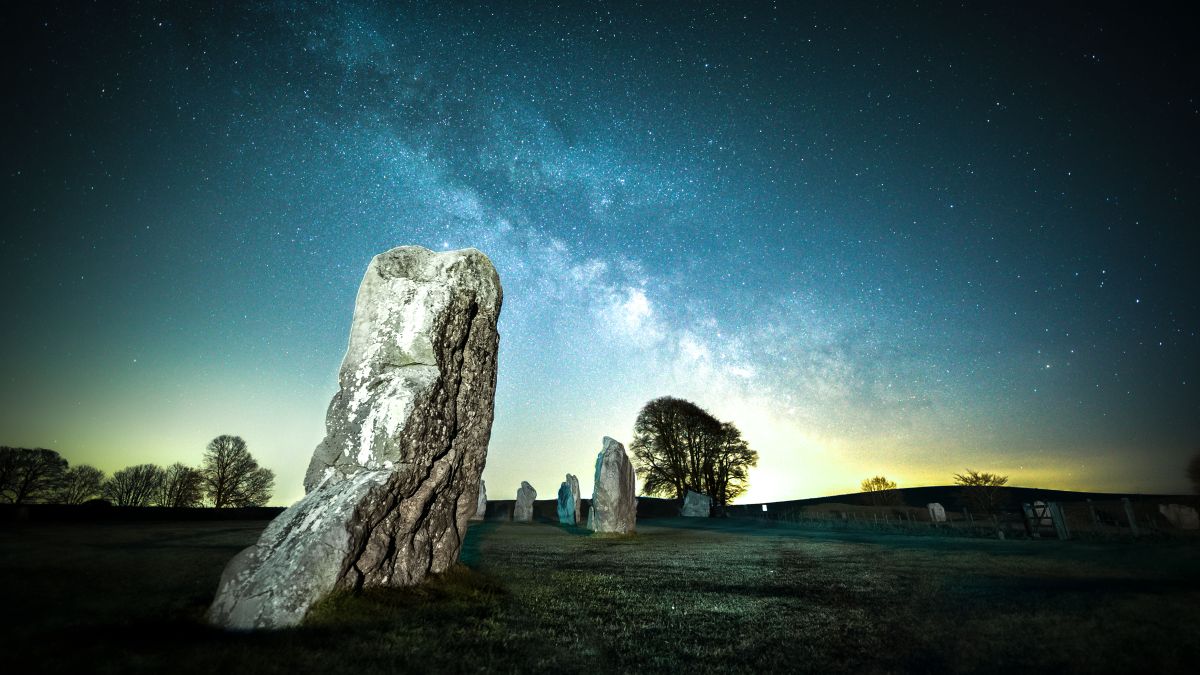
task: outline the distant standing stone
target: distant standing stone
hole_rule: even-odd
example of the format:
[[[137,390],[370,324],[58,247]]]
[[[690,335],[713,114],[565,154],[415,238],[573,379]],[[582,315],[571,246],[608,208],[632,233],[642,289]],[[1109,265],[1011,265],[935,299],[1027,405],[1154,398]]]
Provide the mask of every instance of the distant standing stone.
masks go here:
[[[635,472],[622,444],[609,437],[603,437],[603,449],[596,459],[594,490],[589,513],[589,528],[598,533],[627,533],[635,531],[636,521]]]
[[[487,506],[487,499],[485,482],[481,479],[480,481],[475,513],[470,520],[481,521],[485,519]]]
[[[484,467],[492,422],[499,336],[496,327],[502,295],[498,274],[486,256],[474,249],[438,253],[410,245],[383,252],[371,260],[357,293],[348,346],[339,371],[339,389],[328,407],[325,438],[313,453],[305,480],[306,496],[271,521],[256,543],[233,558],[223,572],[207,619],[218,626],[236,629],[278,628],[299,625],[311,606],[334,589],[412,585],[457,563],[469,519],[476,509],[474,493]]]
[[[939,503],[928,503],[927,508],[932,522],[946,522],[946,515],[944,507]]]
[[[573,497],[573,509],[575,516],[575,524],[578,525],[581,518],[581,493],[578,479],[575,475],[567,474],[566,476],[567,482],[571,488]]]
[[[517,493],[513,518],[514,522],[531,522],[533,513],[533,504],[537,494],[535,489],[527,482],[523,481],[520,488]]]
[[[1200,529],[1200,515],[1195,508],[1177,504],[1168,504],[1164,505],[1160,504],[1159,507],[1160,512],[1166,517],[1173,527],[1184,530],[1193,530]]]
[[[568,473],[566,479],[561,485],[558,494],[557,512],[560,524],[575,526],[578,522],[580,501],[578,478]]]
[[[701,517],[708,518],[711,514],[711,509],[712,501],[710,497],[701,493],[688,490],[686,494],[683,506],[680,515],[684,517]]]

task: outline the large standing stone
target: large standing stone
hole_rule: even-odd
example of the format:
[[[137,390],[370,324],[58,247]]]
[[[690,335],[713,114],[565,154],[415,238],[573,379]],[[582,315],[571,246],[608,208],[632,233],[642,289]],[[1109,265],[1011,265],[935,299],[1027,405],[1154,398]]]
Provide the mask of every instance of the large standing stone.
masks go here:
[[[589,528],[598,533],[626,533],[635,531],[636,519],[635,472],[622,444],[609,437],[603,437],[603,448],[596,460],[594,488],[588,522]]]
[[[517,493],[514,506],[513,519],[516,522],[531,522],[533,513],[533,505],[537,494],[535,489],[527,482],[523,481]]]
[[[237,629],[270,628],[297,625],[314,602],[334,589],[413,584],[456,563],[469,517],[475,513],[492,421],[498,339],[496,325],[503,295],[496,271],[486,256],[474,249],[436,253],[420,247],[399,247],[373,258],[358,291],[347,350],[339,374],[339,389],[328,409],[325,440],[315,449],[305,480],[306,496],[271,522],[256,544],[242,551],[226,566],[208,617],[214,624]]]
[[[701,517],[708,518],[711,514],[711,507],[712,501],[709,496],[689,490],[686,493],[683,506],[680,515],[684,517]]]
[[[484,480],[480,480],[479,485],[479,490],[477,500],[475,513],[470,519],[476,521],[482,521],[486,518],[487,502],[486,488]]]
[[[1193,530],[1200,529],[1200,515],[1195,508],[1178,504],[1159,504],[1159,510],[1175,528],[1186,530]]]
[[[579,484],[576,476],[567,473],[566,480],[561,484],[558,494],[557,512],[560,524],[571,525],[578,525],[581,499],[579,492]]]
[[[927,507],[930,516],[930,520],[935,523],[940,522],[946,522],[946,515],[944,507],[939,503],[928,503]]]

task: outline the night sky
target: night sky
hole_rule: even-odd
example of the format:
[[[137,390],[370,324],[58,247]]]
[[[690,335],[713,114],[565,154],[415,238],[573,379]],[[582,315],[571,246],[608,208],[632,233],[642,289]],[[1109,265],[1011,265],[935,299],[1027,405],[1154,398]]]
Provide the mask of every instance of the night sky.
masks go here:
[[[511,498],[523,479],[551,498],[568,470],[591,492],[591,468],[604,434],[628,443],[639,406],[658,395],[684,396],[738,426],[762,457],[743,502],[854,492],[862,479],[881,472],[904,486],[948,484],[964,468],[1008,473],[1015,485],[1088,490],[1185,492],[1184,464],[1200,446],[1200,356],[1197,267],[1200,172],[1198,57],[1191,22],[1168,7],[1147,11],[1055,3],[1033,10],[977,3],[904,9],[855,3],[602,4],[496,3],[494,7],[333,3],[98,3],[4,7],[3,184],[0,444],[47,447],[110,472],[138,462],[198,464],[207,440],[222,433],[243,435],[255,455],[278,474],[277,504],[294,501],[336,383],[358,284],[372,255],[398,245],[481,249],[495,262],[505,289],[495,422],[485,476],[491,498]]]

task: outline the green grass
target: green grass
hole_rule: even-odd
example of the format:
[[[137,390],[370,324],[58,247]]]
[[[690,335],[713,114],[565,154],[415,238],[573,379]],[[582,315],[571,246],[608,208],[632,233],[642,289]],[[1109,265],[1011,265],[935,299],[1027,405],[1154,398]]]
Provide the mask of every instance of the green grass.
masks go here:
[[[3,653],[34,662],[38,671],[336,673],[497,671],[504,672],[806,671],[815,672],[1190,672],[1200,660],[1200,552],[1192,543],[1000,541],[805,530],[782,523],[676,520],[640,522],[637,536],[599,537],[546,524],[486,523],[472,526],[462,555],[463,564],[425,586],[332,596],[315,608],[302,628],[271,633],[230,634],[204,626],[202,618],[224,564],[239,548],[253,542],[264,523],[153,523],[10,526],[0,530],[0,564],[5,622]]]

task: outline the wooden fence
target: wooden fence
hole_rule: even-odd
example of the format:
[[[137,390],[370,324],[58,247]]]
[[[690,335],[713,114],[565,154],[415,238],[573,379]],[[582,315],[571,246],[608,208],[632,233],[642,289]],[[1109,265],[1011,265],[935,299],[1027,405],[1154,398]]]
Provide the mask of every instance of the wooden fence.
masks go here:
[[[1178,528],[1159,512],[1157,503],[1123,499],[1087,500],[1080,502],[1031,502],[1022,504],[1020,509],[1007,508],[988,513],[969,509],[945,510],[946,521],[934,521],[928,509],[908,506],[865,506],[852,504],[826,503],[817,505],[769,504],[739,505],[728,509],[728,516],[789,523],[808,528],[847,531],[857,530],[917,535],[982,537],[1006,539],[1110,539],[1114,538],[1143,539],[1179,538],[1200,541],[1200,531]]]

